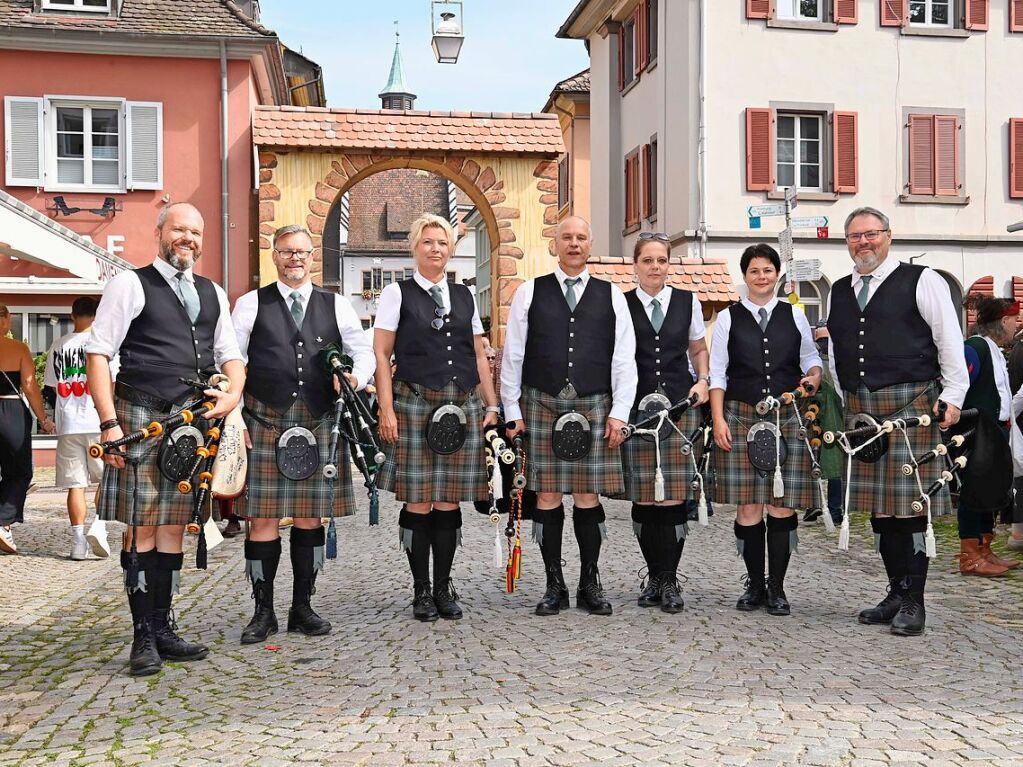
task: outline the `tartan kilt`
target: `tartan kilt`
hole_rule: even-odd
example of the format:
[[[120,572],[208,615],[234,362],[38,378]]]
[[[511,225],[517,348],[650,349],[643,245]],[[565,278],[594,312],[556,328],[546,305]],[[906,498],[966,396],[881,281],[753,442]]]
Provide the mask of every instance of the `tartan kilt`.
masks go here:
[[[762,417],[756,414],[754,406],[735,400],[726,400],[725,405],[725,417],[731,433],[732,443],[731,453],[715,447],[711,458],[716,478],[713,502],[738,505],[751,504],[769,504],[776,507],[802,509],[821,506],[822,502],[817,481],[811,477],[812,463],[805,445],[797,436],[798,422],[788,405],[783,410],[780,428],[787,447],[787,458],[782,467],[784,494],[781,499],[773,497],[774,471],[761,478],[748,459],[746,441],[750,428],[758,422],[768,420],[775,423],[775,413]]]
[[[596,494],[612,497],[624,491],[621,460],[618,450],[609,450],[604,434],[612,400],[610,394],[599,394],[571,399],[562,399],[525,385],[522,392],[522,410],[526,427],[525,439],[527,472],[527,488],[536,492]],[[552,444],[554,424],[560,416],[573,410],[586,417],[591,425],[592,446],[588,455],[579,461],[562,461],[554,455]]]
[[[899,431],[889,434],[889,450],[877,463],[869,464],[853,459],[847,501],[850,511],[868,511],[877,517],[910,517],[926,515],[926,511],[917,516],[909,505],[919,498],[920,492],[915,476],[905,477],[900,467],[911,459],[905,438]],[[938,382],[917,382],[890,386],[872,392],[862,385],[856,392],[844,392],[847,427],[857,413],[868,413],[879,421],[899,417],[912,417],[931,412],[939,394]],[[914,455],[921,455],[943,441],[936,419],[929,427],[915,427],[906,431]],[[934,517],[952,512],[950,493],[947,487],[931,498],[931,512]],[[920,468],[919,479],[925,490],[937,478],[944,467],[943,461],[933,461]]]
[[[329,460],[330,436],[333,420],[333,410],[316,419],[303,401],[297,400],[284,414],[249,395],[243,413],[253,447],[248,454],[246,491],[235,502],[235,512],[238,516],[263,519],[288,517],[309,519],[330,516],[331,482],[323,477],[322,468]],[[321,464],[309,478],[299,481],[288,479],[277,470],[276,445],[281,433],[294,426],[307,428],[314,433]],[[333,480],[334,516],[340,517],[354,513],[355,507],[350,456],[347,444],[342,438],[338,450],[338,476]],[[258,418],[273,424],[277,429],[267,428]]]
[[[617,498],[643,504],[655,504],[654,485],[656,466],[655,444],[635,434],[621,445],[621,456],[624,490]],[[699,462],[702,452],[702,434],[695,440],[691,456],[682,456],[683,439],[673,430],[670,436],[660,442],[661,467],[665,488],[665,499],[678,501],[691,499],[696,500],[700,491],[691,489],[690,483],[695,474],[694,461]],[[675,423],[682,432],[688,436],[701,427],[703,421],[702,408],[688,408]],[[630,420],[636,424],[639,415],[634,410]]]
[[[394,407],[398,423],[398,444],[383,444],[386,460],[377,477],[378,488],[395,493],[397,500],[407,503],[482,501],[489,499],[483,436],[484,407],[477,391],[464,392],[452,381],[439,391],[418,385],[415,390],[405,382],[397,380],[394,384]],[[459,450],[449,455],[436,454],[427,444],[426,433],[431,414],[438,406],[456,403],[466,412],[467,439]]]
[[[163,476],[158,467],[159,447],[163,438],[152,438],[125,446],[127,457],[138,461],[137,466],[127,463],[122,470],[104,463],[97,515],[104,520],[144,526],[173,525],[187,525],[193,518],[193,493],[181,493],[173,482]],[[119,398],[115,398],[115,413],[123,432],[127,435],[169,415]],[[208,420],[197,415],[191,424],[205,435]]]

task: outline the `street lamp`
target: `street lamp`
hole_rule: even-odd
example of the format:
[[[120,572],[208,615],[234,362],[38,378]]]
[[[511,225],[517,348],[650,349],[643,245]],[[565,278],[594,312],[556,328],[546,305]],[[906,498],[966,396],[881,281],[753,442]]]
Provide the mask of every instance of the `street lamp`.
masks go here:
[[[457,63],[460,50],[464,39],[462,2],[455,0],[432,0],[431,4],[432,18],[432,45],[437,62],[451,64]],[[457,5],[457,12],[453,9]]]

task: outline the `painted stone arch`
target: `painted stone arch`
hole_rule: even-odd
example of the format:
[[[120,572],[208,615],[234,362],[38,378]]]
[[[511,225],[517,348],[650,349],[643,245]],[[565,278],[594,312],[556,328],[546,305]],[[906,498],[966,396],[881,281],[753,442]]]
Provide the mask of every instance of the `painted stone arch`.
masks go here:
[[[557,162],[551,159],[519,156],[413,155],[387,155],[353,152],[309,152],[266,150],[260,152],[259,229],[260,284],[266,284],[276,277],[270,256],[272,233],[281,226],[298,223],[308,226],[318,250],[322,247],[324,228],[333,207],[339,204],[343,194],[364,178],[385,170],[409,168],[436,173],[459,187],[476,204],[487,227],[492,249],[492,317],[497,318],[494,328],[495,343],[501,344],[514,290],[525,280],[552,270],[553,262],[550,255],[557,218]],[[313,268],[313,280],[319,283],[322,277],[322,260],[319,254]]]

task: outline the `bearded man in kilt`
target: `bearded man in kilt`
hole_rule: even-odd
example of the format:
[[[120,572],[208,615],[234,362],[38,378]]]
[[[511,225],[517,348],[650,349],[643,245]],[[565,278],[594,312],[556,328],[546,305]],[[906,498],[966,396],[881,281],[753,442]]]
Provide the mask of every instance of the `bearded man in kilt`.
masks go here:
[[[638,409],[645,396],[658,393],[674,405],[688,396],[697,398],[697,405],[686,410],[674,424],[686,435],[691,436],[703,426],[700,405],[708,401],[709,365],[701,303],[693,293],[666,285],[670,269],[670,237],[664,233],[641,232],[634,248],[634,268],[640,286],[625,294],[636,334],[636,359],[639,383],[631,420],[636,423],[645,417]],[[649,572],[637,602],[640,607],[659,607],[667,613],[678,613],[684,608],[677,573],[688,531],[687,523],[688,499],[698,500],[699,490],[692,490],[693,459],[682,455],[683,438],[674,430],[660,442],[661,463],[659,467],[652,438],[634,435],[623,444],[621,450],[625,490],[622,497],[632,501],[633,528]],[[663,476],[665,501],[655,499],[655,475],[660,466]],[[690,362],[697,375],[695,381],[690,369]]]
[[[107,283],[86,350],[88,383],[101,423],[101,441],[115,440],[180,410],[195,399],[195,390],[182,380],[204,379],[218,367],[230,380],[228,391],[206,390],[206,396],[217,404],[203,416],[208,420],[226,416],[238,403],[246,378],[223,289],[191,270],[201,255],[204,224],[200,212],[188,203],[174,203],[160,210],[155,233],[159,256],[152,265],[117,275]],[[104,520],[116,520],[130,526],[125,535],[121,557],[134,629],[129,668],[132,675],[142,676],[159,672],[162,660],[189,661],[205,658],[208,648],[179,638],[170,609],[183,561],[182,547],[185,525],[192,519],[193,496],[179,492],[175,483],[163,476],[158,465],[159,440],[148,440],[106,455],[98,513]],[[111,383],[110,360],[119,353],[120,363],[116,386]],[[203,418],[192,423],[204,432]]]
[[[273,606],[275,578],[281,556],[280,518],[291,517],[290,552],[294,581],[287,630],[315,636],[327,634],[332,626],[310,607],[317,575],[324,565],[326,537],[321,518],[346,515],[355,511],[350,462],[342,445],[337,476],[328,482],[320,468],[328,462],[334,403],[340,386],[322,360],[325,347],[339,347],[353,359],[353,371],[346,375],[353,388],[363,387],[374,369],[371,346],[347,297],[314,286],[311,281],[314,247],[308,230],[294,224],[278,229],[274,236],[272,258],[278,274],[278,281],[239,297],[232,316],[241,352],[248,364],[245,397],[246,446],[250,449],[246,493],[236,501],[236,513],[249,519],[245,546],[246,574],[252,585],[255,612],[241,635],[241,644],[260,643],[279,629]],[[282,474],[277,464],[278,443],[284,433],[295,427],[309,430],[315,436],[315,470],[306,479],[293,479]]]
[[[904,264],[888,256],[892,238],[888,217],[874,208],[858,208],[845,219],[845,235],[854,266],[852,274],[835,282],[829,298],[830,367],[843,392],[847,425],[863,412],[880,421],[940,412],[939,399],[946,405],[940,429],[957,423],[969,384],[959,320],[946,283],[938,273],[920,265]],[[900,432],[892,433],[886,454],[873,464],[853,458],[846,513],[852,509],[869,510],[876,543],[889,579],[889,593],[877,606],[859,612],[860,623],[890,625],[893,634],[906,636],[922,634],[925,627],[924,592],[928,568],[924,537],[927,523],[926,510],[918,515],[910,506],[919,496],[916,478],[903,476],[901,466],[913,459]],[[937,417],[929,426],[907,430],[914,455],[920,456],[942,440]],[[931,499],[931,515],[942,515],[951,511],[949,491],[946,487]],[[919,468],[920,479],[926,489],[943,467],[937,461]]]
[[[623,491],[621,464],[618,450],[636,391],[637,381],[633,324],[627,301],[618,286],[591,277],[585,266],[592,247],[590,225],[583,219],[572,216],[561,221],[556,229],[554,247],[559,262],[553,273],[521,284],[514,295],[507,326],[501,381],[505,414],[514,424],[509,436],[525,431],[527,458],[527,488],[539,493],[532,527],[546,568],[546,593],[535,609],[538,615],[553,615],[569,606],[569,595],[562,571],[561,558],[564,519],[563,494],[573,494],[573,524],[582,562],[576,606],[602,616],[613,612],[600,584],[598,563],[606,515],[597,495],[615,496]],[[560,458],[555,428],[566,429],[564,417],[568,416],[583,454],[571,460]]]
[[[721,313],[716,322],[710,360],[711,375],[710,394],[715,445],[719,448],[713,455],[716,477],[715,502],[736,504],[735,534],[738,552],[746,565],[746,590],[736,603],[737,610],[752,611],[764,605],[770,615],[790,615],[790,607],[783,585],[790,557],[797,544],[797,509],[814,507],[817,482],[811,477],[812,460],[798,433],[798,421],[787,405],[777,415],[759,416],[754,408],[760,401],[804,386],[818,391],[823,366],[804,312],[776,298],[781,259],[770,245],[760,244],[748,247],[739,260],[748,296]],[[767,448],[778,450],[779,441],[788,449],[781,471],[782,487],[777,487],[776,471],[755,468],[748,452],[748,436],[766,428],[780,431]],[[765,550],[767,557],[767,577],[765,582]]]
[[[414,583],[413,617],[418,620],[460,619],[463,613],[450,575],[454,557],[461,540],[462,519],[459,501],[484,501],[488,496],[483,430],[497,425],[499,411],[483,340],[483,327],[472,294],[466,286],[447,282],[446,267],[454,248],[455,236],[448,220],[426,213],[410,225],[409,243],[416,270],[412,279],[389,284],[381,293],[375,324],[376,385],[379,404],[379,430],[387,458],[377,478],[379,488],[391,491],[404,504],[399,515],[399,543],[406,553]],[[432,551],[433,583],[431,590],[430,565]],[[391,355],[397,365],[392,376]]]

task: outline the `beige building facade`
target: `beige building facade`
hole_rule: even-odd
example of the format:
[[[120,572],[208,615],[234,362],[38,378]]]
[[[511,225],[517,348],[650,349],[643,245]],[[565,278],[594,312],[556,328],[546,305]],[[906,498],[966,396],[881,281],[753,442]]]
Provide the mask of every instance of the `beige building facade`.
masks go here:
[[[1019,98],[1023,56],[1023,18],[1015,18],[1012,0],[580,0],[557,34],[587,41],[591,59],[591,201],[596,253],[628,255],[640,230],[664,231],[690,256],[725,258],[739,283],[738,256],[755,241],[776,242],[785,217],[761,217],[759,229],[751,228],[749,207],[783,202],[785,188],[794,184],[800,189],[793,217],[828,219],[827,235],[809,221],[795,229],[795,259],[821,259],[822,279],[799,288],[812,320],[817,319],[832,282],[850,271],[850,262],[842,236],[843,219],[856,207],[871,205],[890,214],[897,258],[932,266],[945,276],[956,299],[972,288],[1004,296],[1023,293],[1023,236],[1006,228],[1023,220],[1023,100]]]

